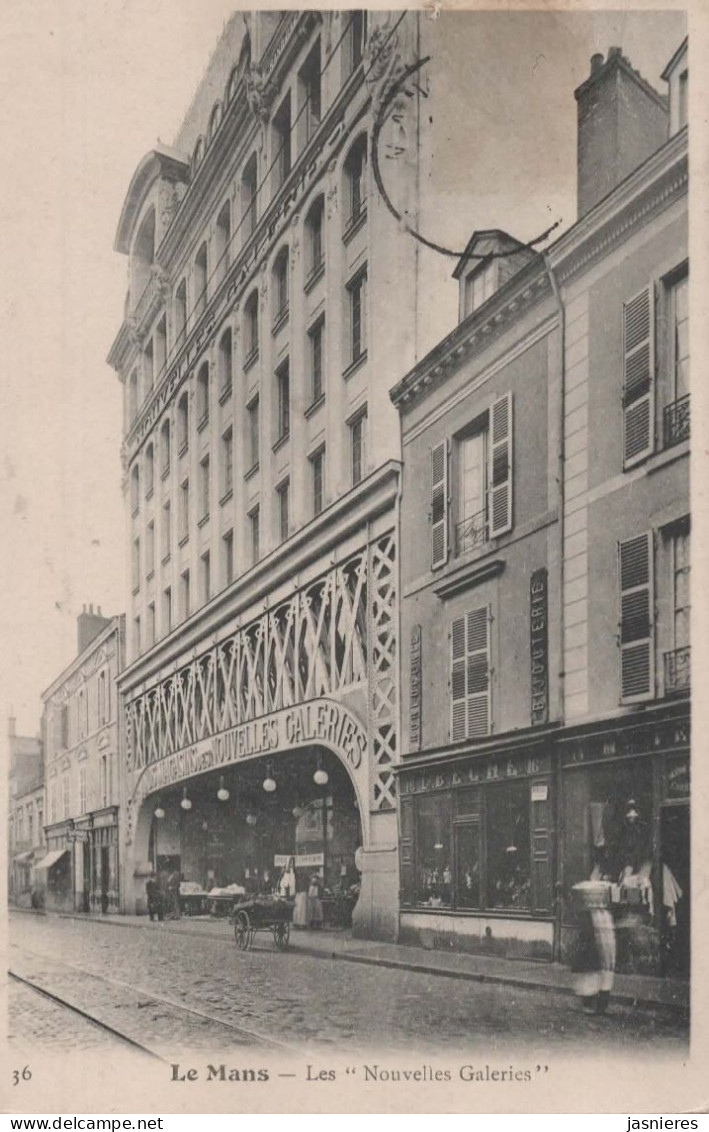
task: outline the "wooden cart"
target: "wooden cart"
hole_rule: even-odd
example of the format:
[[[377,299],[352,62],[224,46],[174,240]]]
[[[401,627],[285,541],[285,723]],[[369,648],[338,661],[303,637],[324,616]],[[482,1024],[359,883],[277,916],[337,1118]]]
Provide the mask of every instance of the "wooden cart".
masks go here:
[[[269,896],[256,896],[245,900],[241,900],[235,903],[230,918],[234,928],[236,948],[243,951],[250,950],[257,932],[271,932],[276,949],[283,950],[288,948],[294,901],[285,898]]]

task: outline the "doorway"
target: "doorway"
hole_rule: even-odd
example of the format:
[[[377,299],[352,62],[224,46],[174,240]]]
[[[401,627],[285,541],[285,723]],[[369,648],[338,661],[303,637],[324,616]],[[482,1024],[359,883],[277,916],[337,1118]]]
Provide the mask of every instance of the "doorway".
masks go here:
[[[91,867],[91,846],[89,842],[83,842],[82,847],[83,877],[83,883],[81,895],[81,911],[87,913],[91,910],[90,902],[90,898],[92,886]]]
[[[101,910],[104,915],[108,910],[108,896],[110,872],[109,861],[109,850],[108,846],[101,846]]]
[[[660,812],[660,848],[662,872],[661,883],[662,913],[662,967],[664,975],[688,976],[690,968],[690,812],[689,805],[663,805]]]

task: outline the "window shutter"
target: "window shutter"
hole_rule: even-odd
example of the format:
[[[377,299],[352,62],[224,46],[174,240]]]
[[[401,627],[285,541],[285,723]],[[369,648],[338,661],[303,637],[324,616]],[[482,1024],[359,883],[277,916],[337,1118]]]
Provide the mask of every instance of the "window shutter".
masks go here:
[[[653,451],[654,442],[654,307],[652,290],[648,286],[630,301],[623,304],[623,453],[624,467],[629,467],[643,459]]]
[[[622,703],[646,699],[653,694],[654,680],[653,613],[652,534],[648,532],[619,543],[620,639],[620,674]]]
[[[455,742],[463,739],[487,735],[490,731],[490,668],[489,645],[489,608],[485,606],[469,612],[466,616],[453,620],[451,639],[451,740]]]
[[[494,402],[491,409],[490,441],[489,496],[489,513],[490,537],[496,537],[512,529],[512,394],[507,394]]]
[[[431,449],[431,565],[433,570],[444,564],[448,558],[448,448],[446,440]]]
[[[399,801],[400,841],[400,877],[401,891],[400,898],[402,906],[408,906],[414,904],[414,844],[414,797],[402,797]]]
[[[551,824],[550,779],[533,779],[530,785],[530,796],[534,786],[545,787],[546,799],[531,800],[531,840],[532,874],[531,880],[532,910],[537,913],[548,914],[552,913],[552,837]]]

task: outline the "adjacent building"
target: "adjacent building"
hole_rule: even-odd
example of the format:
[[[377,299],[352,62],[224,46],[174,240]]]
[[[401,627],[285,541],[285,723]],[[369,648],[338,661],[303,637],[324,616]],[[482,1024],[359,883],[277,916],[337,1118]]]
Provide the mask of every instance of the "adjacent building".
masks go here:
[[[117,678],[124,664],[124,617],[103,617],[100,610],[85,606],[77,621],[79,654],[42,694],[45,743],[45,787],[47,806],[45,815],[46,853],[36,868],[36,884],[47,909],[104,913],[120,910],[118,818],[121,791],[118,734]]]
[[[418,13],[312,12],[237,13],[226,27],[173,146],[153,149],[139,164],[128,190],[114,246],[128,258],[130,282],[123,321],[109,356],[125,390],[125,486],[132,595],[127,618],[128,666],[119,679],[127,788],[122,816],[122,908],[143,910],[145,878],[151,871],[177,872],[195,887],[270,888],[293,856],[300,889],[317,873],[328,898],[359,893],[353,924],[361,935],[396,936],[398,887],[395,764],[399,756],[397,502],[400,478],[398,419],[387,393],[392,377],[416,361],[416,297],[421,272],[417,248],[372,188],[372,131],[378,123],[389,191],[415,222],[420,178],[421,87],[401,96],[394,120],[385,113],[391,85],[414,56],[420,30]]]
[[[8,893],[10,904],[29,906],[34,892],[35,866],[44,855],[44,752],[41,738],[16,735],[16,719],[11,715],[8,720],[9,772],[8,862],[9,866]]]
[[[592,58],[590,76],[578,89],[578,222],[542,256],[500,231],[475,233],[455,272],[460,288],[460,323],[392,391],[402,427],[402,760],[397,772],[400,807],[400,938],[512,956],[567,958],[577,931],[571,886],[596,870],[613,881],[621,970],[686,973],[689,954],[689,573],[690,569],[686,42],[665,70],[670,99],[655,92],[616,47]]]

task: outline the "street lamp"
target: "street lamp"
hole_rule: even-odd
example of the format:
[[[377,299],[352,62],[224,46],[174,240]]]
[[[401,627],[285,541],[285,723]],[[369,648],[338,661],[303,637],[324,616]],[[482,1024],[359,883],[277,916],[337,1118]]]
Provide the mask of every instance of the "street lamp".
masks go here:
[[[163,819],[165,816],[165,810],[161,807],[159,800],[154,810],[154,816],[158,821]]]
[[[313,777],[315,784],[319,786],[324,786],[328,784],[329,778],[327,771],[322,766],[322,756],[318,754],[317,767]]]
[[[189,798],[187,794],[187,788],[186,785],[183,789],[183,795],[182,799],[180,803],[181,808],[185,811],[191,810],[192,806],[192,802]]]
[[[228,801],[230,796],[229,790],[225,787],[224,782],[224,776],[221,774],[219,782],[219,788],[217,792],[217,797],[219,801],[224,802]]]
[[[266,776],[262,785],[265,792],[270,793],[276,792],[277,784],[273,776],[272,762],[267,763]]]

